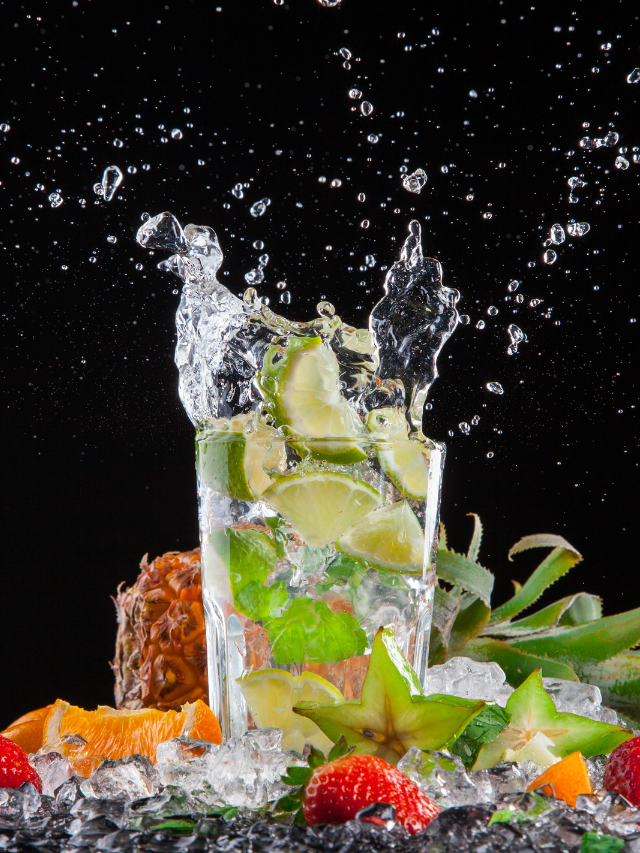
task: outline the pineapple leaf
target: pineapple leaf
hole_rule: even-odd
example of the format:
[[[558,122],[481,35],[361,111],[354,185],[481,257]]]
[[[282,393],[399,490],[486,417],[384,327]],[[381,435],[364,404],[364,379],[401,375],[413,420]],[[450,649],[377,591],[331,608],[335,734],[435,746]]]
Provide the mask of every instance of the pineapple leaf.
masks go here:
[[[626,651],[640,642],[640,607],[617,615],[602,618],[586,624],[572,627],[557,627],[544,634],[510,641],[511,646],[527,653],[555,659],[579,670],[587,666],[599,663]]]
[[[473,562],[477,562],[482,538],[483,530],[482,524],[479,515],[475,513],[468,513],[469,516],[473,516],[474,520],[474,529],[471,541],[467,555],[467,558]]]
[[[597,596],[587,593],[578,593],[575,597],[574,602],[567,609],[559,621],[559,625],[578,625],[593,621],[602,618],[602,600]]]
[[[524,652],[496,639],[480,637],[472,640],[457,651],[458,654],[465,655],[477,661],[486,662],[496,661],[505,673],[508,681],[512,686],[517,687],[534,671],[540,667],[543,677],[558,678],[574,681],[579,681],[572,668],[563,663]]]
[[[549,586],[565,574],[578,562],[583,558],[564,538],[550,534],[539,534],[524,537],[509,551],[510,560],[513,554],[535,547],[553,547],[552,551],[510,600],[493,611],[490,622],[493,624],[509,620],[535,602]]]
[[[460,604],[460,609],[452,628],[449,640],[449,648],[451,652],[457,653],[458,648],[478,636],[487,624],[491,614],[490,608],[486,606],[484,602],[467,592],[462,598]]]
[[[498,624],[490,627],[483,632],[486,635],[511,638],[522,637],[537,633],[543,632],[558,625],[563,617],[570,609],[576,600],[582,593],[561,599],[529,616],[513,622]]]
[[[581,679],[586,682],[598,686],[602,692],[603,702],[635,720],[640,719],[640,654],[631,652],[597,664],[585,667],[580,671]]]
[[[439,586],[436,586],[435,590],[432,620],[433,627],[439,631],[443,638],[448,641],[448,637],[450,633],[452,625],[460,608],[460,596],[447,592]]]
[[[477,596],[488,606],[494,582],[493,574],[477,563],[473,562],[464,556],[448,550],[438,552],[436,563],[436,575],[446,582],[470,592]]]
[[[446,529],[444,523],[440,521],[439,529],[439,533],[438,550],[447,550],[447,538]]]

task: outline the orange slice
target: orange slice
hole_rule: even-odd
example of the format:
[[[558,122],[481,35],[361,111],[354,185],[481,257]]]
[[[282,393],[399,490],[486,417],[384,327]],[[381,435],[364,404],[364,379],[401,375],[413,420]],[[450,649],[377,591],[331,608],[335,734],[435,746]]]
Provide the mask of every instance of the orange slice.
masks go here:
[[[88,776],[104,758],[116,759],[138,754],[146,755],[155,763],[157,746],[162,742],[181,735],[221,744],[221,731],[216,717],[207,705],[200,700],[183,705],[181,711],[161,711],[153,709],[131,710],[116,710],[106,706],[99,706],[96,711],[87,711],[58,699],[45,720],[42,752],[56,751],[68,757],[75,770]]]
[[[53,705],[48,706],[35,710],[24,715],[13,722],[3,731],[0,734],[16,743],[27,753],[35,753],[41,748],[43,740],[43,728],[45,719]]]
[[[577,796],[581,794],[592,794],[594,791],[587,766],[581,752],[577,751],[550,767],[532,782],[527,789],[528,791],[541,788],[546,795],[565,801],[568,805],[575,807]]]

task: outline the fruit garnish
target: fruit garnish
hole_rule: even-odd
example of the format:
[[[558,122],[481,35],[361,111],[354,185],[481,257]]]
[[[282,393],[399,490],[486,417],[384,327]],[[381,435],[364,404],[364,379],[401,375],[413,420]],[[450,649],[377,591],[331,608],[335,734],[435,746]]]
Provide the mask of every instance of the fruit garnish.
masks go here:
[[[460,736],[450,748],[451,752],[459,756],[467,768],[471,768],[474,764],[481,748],[496,738],[509,722],[510,716],[507,711],[498,705],[489,705],[470,721]]]
[[[367,428],[373,437],[384,440],[378,448],[378,458],[382,468],[399,490],[409,498],[418,499],[426,499],[429,485],[429,474],[427,449],[422,443],[409,439],[408,434],[409,426],[404,409],[388,407],[374,410],[368,413],[365,423]]]
[[[313,720],[332,741],[337,742],[341,736],[361,754],[375,755],[395,765],[411,746],[431,750],[440,749],[451,743],[461,734],[465,727],[487,704],[482,701],[473,701],[440,695],[424,696],[417,676],[404,657],[397,644],[391,626],[377,630],[360,701],[345,700],[322,704],[307,702],[294,707],[294,712]]]
[[[337,541],[336,546],[341,552],[383,571],[410,574],[422,574],[425,550],[425,534],[407,501],[401,501],[377,509],[353,526]]]
[[[550,767],[534,780],[526,790],[530,791],[540,789],[548,796],[562,800],[574,808],[577,796],[583,794],[591,795],[594,791],[586,762],[580,751],[576,751]]]
[[[540,670],[536,670],[516,689],[507,702],[505,709],[510,716],[510,722],[497,737],[480,749],[477,759],[473,766],[474,770],[490,768],[502,760],[519,762],[530,760],[541,766],[548,766],[578,750],[586,757],[609,753],[624,741],[632,737],[632,732],[622,727],[596,721],[575,714],[558,712],[552,700],[543,687]]]
[[[430,665],[443,663],[453,656],[466,656],[482,662],[496,661],[504,671],[511,686],[518,687],[535,669],[540,668],[544,677],[586,681],[601,687],[604,703],[640,720],[640,655],[627,651],[640,642],[640,608],[612,616],[602,617],[602,603],[596,596],[581,592],[561,599],[523,618],[515,618],[535,603],[548,587],[565,574],[582,559],[578,551],[559,535],[543,534],[523,537],[509,552],[509,558],[527,549],[543,547],[552,550],[525,583],[516,585],[515,596],[491,611],[490,600],[494,579],[491,573],[477,562],[482,528],[476,514],[472,543],[466,556],[448,549],[445,530],[442,526],[435,573],[443,582],[454,587],[453,591],[441,584],[436,587],[430,645]]]
[[[640,807],[640,737],[633,737],[624,742],[613,751],[607,761],[604,774],[603,785],[605,789],[613,791],[622,795],[635,807]]]
[[[321,732],[313,722],[292,712],[293,706],[302,701],[312,701],[319,702],[343,699],[342,694],[334,685],[315,673],[303,672],[298,678],[281,669],[266,669],[247,674],[238,680],[244,698],[248,706],[254,721],[259,728],[278,728],[283,731],[282,746],[283,750],[292,750],[302,753],[305,743],[327,752],[333,745],[329,738]]]
[[[254,411],[228,420],[209,421],[198,435],[196,442],[196,466],[199,479],[212,489],[232,498],[249,501],[254,500],[273,483],[273,478],[266,473],[264,466],[265,460],[285,462],[285,451],[284,446],[274,430],[260,423]]]
[[[277,426],[288,425],[295,434],[312,440],[306,446],[314,456],[339,464],[353,464],[366,459],[366,454],[355,441],[366,433],[362,423],[340,391],[340,367],[334,351],[318,337],[294,337],[289,339],[286,346],[277,345],[270,348],[265,355],[259,381],[264,394],[266,407],[275,418]],[[330,439],[353,440],[353,446],[346,446],[341,442]]]
[[[422,831],[441,810],[411,780],[383,759],[371,755],[353,754],[342,737],[328,755],[327,761],[320,751],[312,749],[308,759],[309,767],[290,767],[282,778],[286,784],[300,787],[277,802],[279,810],[296,812],[295,821],[310,824],[340,824],[354,819],[358,811],[380,801],[393,806],[399,823],[411,834]]]
[[[205,703],[199,700],[194,703],[184,705],[182,711],[160,711],[152,709],[136,710],[116,710],[106,706],[99,706],[96,711],[87,711],[58,699],[45,720],[42,752],[54,751],[67,756],[72,766],[80,772],[88,766],[95,770],[95,757],[117,759],[136,754],[146,755],[155,762],[157,745],[164,741],[181,736],[221,743],[221,730],[215,715]]]
[[[42,745],[44,721],[53,705],[48,705],[42,708],[37,709],[22,716],[10,724],[4,731],[0,732],[1,735],[17,744],[27,753],[35,753]]]
[[[27,754],[18,744],[0,734],[0,788],[18,788],[26,782],[31,783],[41,794],[42,790],[42,783],[37,773],[29,763]]]
[[[367,484],[341,474],[326,472],[311,472],[286,477],[277,482],[264,493],[262,498],[285,518],[308,545],[315,548],[320,548],[339,539],[346,531],[382,502],[378,492]]]
[[[135,709],[147,707],[178,711],[184,703],[208,697],[204,611],[202,600],[200,548],[184,553],[170,552],[148,563],[146,554],[140,566],[140,575],[133,586],[123,590],[120,585],[116,602],[118,625],[115,660],[112,665],[116,677],[115,694],[117,707]]]

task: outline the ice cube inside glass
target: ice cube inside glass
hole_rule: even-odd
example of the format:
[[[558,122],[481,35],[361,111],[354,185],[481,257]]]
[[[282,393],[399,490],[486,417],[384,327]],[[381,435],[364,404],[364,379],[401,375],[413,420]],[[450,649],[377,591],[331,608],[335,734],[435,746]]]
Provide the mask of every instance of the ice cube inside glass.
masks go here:
[[[254,413],[210,422],[200,427],[196,439],[202,557],[203,594],[206,613],[210,704],[220,721],[225,739],[260,724],[262,710],[255,695],[247,703],[239,679],[249,673],[272,667],[297,676],[309,671],[331,683],[348,699],[359,698],[375,633],[380,626],[393,624],[398,643],[420,678],[427,669],[428,644],[435,580],[435,555],[444,446],[419,436],[394,439],[376,432],[355,438],[303,438],[270,428]]]

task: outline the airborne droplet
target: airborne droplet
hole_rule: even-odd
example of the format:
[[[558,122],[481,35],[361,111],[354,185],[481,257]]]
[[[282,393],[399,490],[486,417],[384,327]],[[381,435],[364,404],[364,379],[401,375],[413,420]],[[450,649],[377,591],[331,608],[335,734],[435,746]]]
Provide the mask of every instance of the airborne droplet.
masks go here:
[[[415,172],[410,175],[406,174],[402,176],[402,183],[404,188],[409,191],[418,194],[420,193],[422,188],[427,184],[427,176],[425,171],[421,168],[415,170]]]
[[[503,386],[497,382],[490,382],[486,384],[486,389],[495,394],[502,395],[504,392]]]
[[[250,214],[255,218],[262,216],[266,211],[267,207],[271,204],[271,200],[269,198],[265,198],[258,201],[253,204],[250,209]]]
[[[106,202],[110,201],[113,197],[119,185],[121,184],[123,177],[121,170],[116,166],[112,165],[107,167],[104,171],[101,184],[102,192],[101,194]]]
[[[364,116],[368,116],[372,113],[373,109],[373,105],[367,101],[363,101],[360,106],[361,111]]]

